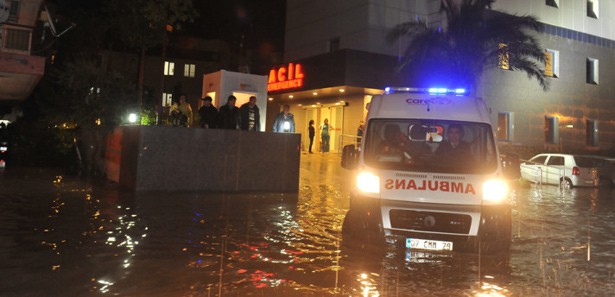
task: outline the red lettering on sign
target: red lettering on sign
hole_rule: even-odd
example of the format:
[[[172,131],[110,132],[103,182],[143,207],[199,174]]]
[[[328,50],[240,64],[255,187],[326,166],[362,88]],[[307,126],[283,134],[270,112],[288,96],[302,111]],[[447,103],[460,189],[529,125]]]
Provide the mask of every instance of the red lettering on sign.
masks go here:
[[[451,191],[454,192],[458,192],[456,193],[463,192],[463,183],[459,182],[460,183],[454,183],[453,181],[452,186],[452,187]]]
[[[434,191],[438,190],[438,181],[431,181],[431,179],[428,183],[429,187],[429,190]]]
[[[476,194],[472,185],[473,184],[467,184],[467,186],[465,192],[466,194],[471,193],[475,195]]]
[[[412,189],[416,190],[417,188],[416,184],[414,180],[409,180],[408,186],[407,189]]]
[[[425,190],[426,188],[426,181],[424,180],[423,179],[422,184],[418,189],[419,190]]]
[[[451,184],[447,181],[444,181],[440,182],[440,191],[447,192],[449,192],[449,184]]]
[[[268,82],[268,91],[276,91],[280,90],[301,88],[303,84],[304,73],[303,73],[301,64],[288,63],[288,67],[282,66],[270,70]]]
[[[385,189],[392,190],[390,189],[394,189],[393,188],[394,181],[390,179],[387,179],[385,182]]]

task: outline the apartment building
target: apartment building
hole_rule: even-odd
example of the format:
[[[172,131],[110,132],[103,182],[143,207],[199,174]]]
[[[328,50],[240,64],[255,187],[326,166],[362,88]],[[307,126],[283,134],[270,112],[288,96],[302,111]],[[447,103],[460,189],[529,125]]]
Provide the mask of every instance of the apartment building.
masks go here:
[[[32,55],[33,32],[39,16],[42,0],[1,0],[0,5],[0,105],[9,107],[16,102],[20,102],[26,99],[40,80],[45,71],[45,57]],[[0,119],[15,121],[14,111],[10,114],[0,115]]]

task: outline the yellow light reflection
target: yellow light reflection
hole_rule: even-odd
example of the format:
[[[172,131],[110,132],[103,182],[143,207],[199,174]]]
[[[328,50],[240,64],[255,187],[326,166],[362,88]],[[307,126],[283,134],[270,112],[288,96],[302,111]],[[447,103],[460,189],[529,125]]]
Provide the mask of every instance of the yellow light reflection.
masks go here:
[[[480,297],[493,297],[508,296],[512,296],[512,294],[509,290],[496,285],[485,282],[482,282],[481,287],[479,291],[473,291],[473,296]]]

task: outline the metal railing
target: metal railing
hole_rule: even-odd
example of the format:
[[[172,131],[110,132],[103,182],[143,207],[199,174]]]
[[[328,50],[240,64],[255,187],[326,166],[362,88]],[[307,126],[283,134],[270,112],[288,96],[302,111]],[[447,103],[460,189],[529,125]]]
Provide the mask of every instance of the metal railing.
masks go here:
[[[7,52],[21,53],[25,53],[30,54],[31,47],[32,29],[27,27],[20,26],[8,24],[2,24],[0,27],[0,51]]]
[[[337,152],[340,157],[342,154],[343,149],[345,145],[354,144],[356,148],[360,147],[361,142],[362,140],[362,136],[344,134],[339,135],[339,136],[337,148]]]

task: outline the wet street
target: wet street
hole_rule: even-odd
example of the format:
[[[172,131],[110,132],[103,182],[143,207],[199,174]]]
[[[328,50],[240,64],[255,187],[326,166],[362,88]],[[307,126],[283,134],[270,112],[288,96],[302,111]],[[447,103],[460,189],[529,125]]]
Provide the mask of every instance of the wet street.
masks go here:
[[[610,296],[615,289],[615,189],[583,189],[561,190],[554,186],[515,188],[510,195],[513,206],[513,242],[509,255],[488,257],[465,253],[411,253],[390,246],[384,250],[341,243],[341,226],[349,204],[351,173],[341,168],[337,155],[302,155],[299,194],[220,194],[185,192],[132,192],[119,190],[116,184],[98,180],[91,181],[32,170],[8,170],[0,175],[0,296],[435,296]]]

